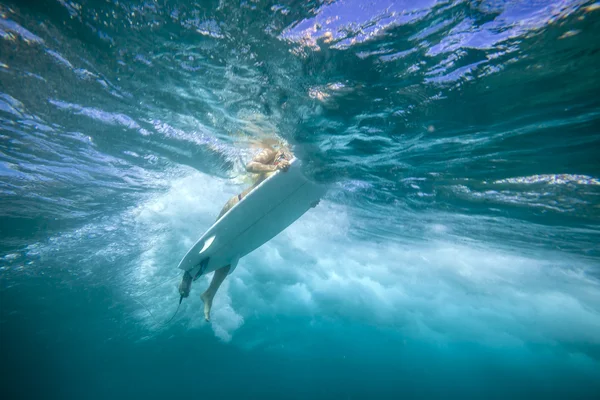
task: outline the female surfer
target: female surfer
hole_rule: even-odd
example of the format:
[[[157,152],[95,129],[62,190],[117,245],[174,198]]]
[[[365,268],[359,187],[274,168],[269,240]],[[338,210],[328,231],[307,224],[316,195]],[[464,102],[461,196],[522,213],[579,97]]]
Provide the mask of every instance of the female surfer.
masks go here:
[[[254,157],[246,166],[246,171],[254,174],[258,174],[258,177],[254,184],[240,194],[231,198],[225,205],[218,216],[217,220],[221,218],[224,214],[236,204],[272,173],[278,170],[287,171],[293,156],[286,147],[281,145],[277,149],[266,143],[262,143],[263,150]],[[227,275],[234,270],[236,265],[227,265],[215,270],[210,284],[206,291],[200,296],[204,304],[204,314],[206,321],[210,321],[210,313],[214,296]],[[190,273],[186,271],[179,286],[179,292],[182,297],[188,297],[189,295],[193,278]]]

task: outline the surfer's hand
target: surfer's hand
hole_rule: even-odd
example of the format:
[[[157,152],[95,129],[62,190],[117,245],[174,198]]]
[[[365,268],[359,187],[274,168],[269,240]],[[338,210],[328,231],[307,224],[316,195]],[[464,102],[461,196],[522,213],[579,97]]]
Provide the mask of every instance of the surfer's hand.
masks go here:
[[[279,170],[287,171],[289,169],[290,165],[289,161],[285,160],[281,160],[277,165],[276,163],[276,169]]]

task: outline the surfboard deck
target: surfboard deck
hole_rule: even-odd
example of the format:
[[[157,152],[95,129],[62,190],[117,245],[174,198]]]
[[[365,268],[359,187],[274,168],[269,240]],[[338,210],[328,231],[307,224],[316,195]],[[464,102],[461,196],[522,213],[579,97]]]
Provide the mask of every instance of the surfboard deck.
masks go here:
[[[235,267],[238,260],[270,240],[298,219],[319,201],[325,193],[325,187],[310,181],[302,174],[301,162],[293,158],[287,171],[278,171],[268,177],[230,209],[209,228],[192,247],[180,262],[178,268],[188,271],[195,280],[202,275],[231,264]]]

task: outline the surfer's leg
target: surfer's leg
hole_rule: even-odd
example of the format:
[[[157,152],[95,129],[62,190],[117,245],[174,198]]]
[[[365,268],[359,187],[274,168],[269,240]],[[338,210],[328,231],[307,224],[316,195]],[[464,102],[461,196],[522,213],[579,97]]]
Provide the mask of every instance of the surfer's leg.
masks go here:
[[[228,274],[230,269],[230,265],[217,269],[214,273],[210,284],[208,288],[201,296],[201,298],[204,303],[204,313],[206,321],[210,321],[210,313],[213,299],[217,291],[224,280]]]
[[[217,220],[221,218],[224,214],[236,204],[239,202],[239,196],[237,195],[235,196],[234,196],[225,204],[218,217],[217,216]]]

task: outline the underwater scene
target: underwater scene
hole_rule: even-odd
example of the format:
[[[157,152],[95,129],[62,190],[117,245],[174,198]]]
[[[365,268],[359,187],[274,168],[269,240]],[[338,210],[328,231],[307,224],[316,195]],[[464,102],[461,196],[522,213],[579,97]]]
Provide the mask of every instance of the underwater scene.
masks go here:
[[[204,0],[0,0],[0,398],[12,399],[600,399],[600,2],[581,0]]]

